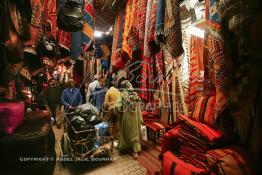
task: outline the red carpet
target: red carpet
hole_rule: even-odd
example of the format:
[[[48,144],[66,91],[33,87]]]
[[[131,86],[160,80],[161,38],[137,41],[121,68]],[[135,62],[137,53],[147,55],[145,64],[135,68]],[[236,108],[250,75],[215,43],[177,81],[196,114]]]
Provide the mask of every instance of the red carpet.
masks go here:
[[[140,154],[139,155],[138,162],[142,165],[147,169],[149,175],[154,175],[156,173],[160,172],[161,165],[161,161],[158,158],[158,157],[160,153],[160,149],[161,149],[159,144],[157,144],[154,148],[152,142],[142,142],[142,150]]]

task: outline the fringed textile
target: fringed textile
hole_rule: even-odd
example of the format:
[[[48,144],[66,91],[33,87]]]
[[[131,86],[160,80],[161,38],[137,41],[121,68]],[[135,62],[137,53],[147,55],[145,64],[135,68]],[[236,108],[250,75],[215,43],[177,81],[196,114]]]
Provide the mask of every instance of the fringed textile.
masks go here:
[[[177,116],[178,116],[182,114],[186,114],[188,113],[187,108],[186,106],[183,92],[179,75],[178,76],[178,71],[175,71],[172,75],[172,79],[171,83],[172,89],[172,105],[173,113],[172,117],[173,121],[172,121],[173,123],[177,122]]]

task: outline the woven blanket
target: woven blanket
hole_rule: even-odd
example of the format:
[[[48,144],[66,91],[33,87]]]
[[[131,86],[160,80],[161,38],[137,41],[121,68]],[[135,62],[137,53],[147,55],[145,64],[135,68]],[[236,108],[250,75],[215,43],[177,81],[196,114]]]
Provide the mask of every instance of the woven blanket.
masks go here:
[[[84,53],[89,49],[91,45],[94,40],[94,15],[93,0],[87,0],[89,1],[85,1],[84,14],[84,20],[85,18],[84,26],[82,32],[82,52]]]
[[[211,94],[215,91],[216,98],[215,113],[215,117],[214,121],[216,121],[219,115],[224,111],[228,104],[229,98],[229,91],[231,83],[230,76],[231,78],[230,74],[232,67],[232,65],[230,61],[225,52],[224,43],[222,39],[215,36],[210,33],[211,32],[206,31],[204,41],[204,62],[205,70],[204,79],[205,77],[204,86],[204,91],[208,93],[206,94]]]
[[[203,58],[203,48],[202,39],[198,38],[199,37],[192,36],[191,41],[190,60],[190,71],[189,84],[189,88],[186,100],[187,103],[189,108],[189,111],[192,111],[194,107],[196,100],[196,98],[202,94],[203,90],[203,81],[204,75],[202,75],[204,71]]]
[[[167,18],[165,20],[165,28],[166,42],[166,46],[169,52],[172,56],[174,58],[178,57],[179,56],[183,53],[182,38],[181,22],[180,17],[180,1],[178,0],[167,0],[166,3],[166,14]]]
[[[156,35],[162,34],[164,30],[164,26],[165,12],[165,0],[158,0],[156,19],[155,32]]]

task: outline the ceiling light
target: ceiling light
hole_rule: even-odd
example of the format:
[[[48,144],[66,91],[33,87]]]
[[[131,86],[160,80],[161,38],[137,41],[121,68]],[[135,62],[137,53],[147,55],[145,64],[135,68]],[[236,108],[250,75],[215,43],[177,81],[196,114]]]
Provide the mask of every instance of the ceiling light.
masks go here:
[[[94,35],[96,37],[102,37],[103,34],[105,34],[101,31],[95,30]]]

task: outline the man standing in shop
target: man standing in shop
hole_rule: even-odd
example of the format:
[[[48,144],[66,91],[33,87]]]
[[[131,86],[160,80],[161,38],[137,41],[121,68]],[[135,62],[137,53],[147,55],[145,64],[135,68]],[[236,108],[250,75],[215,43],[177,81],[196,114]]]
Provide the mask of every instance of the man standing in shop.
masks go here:
[[[74,81],[75,80],[71,79],[67,82],[69,83],[69,87],[64,90],[61,97],[61,101],[64,107],[64,111],[72,110],[73,109],[78,106],[82,104],[83,100],[82,96],[79,89],[75,87],[74,86]]]
[[[94,82],[91,82],[88,86],[86,97],[86,102],[91,102],[89,103],[94,104],[93,99],[94,101],[93,97],[93,93],[95,92],[96,87],[97,87],[101,86],[99,84],[99,79],[100,79],[99,75],[95,75],[93,81]]]

